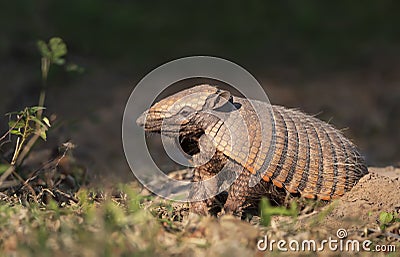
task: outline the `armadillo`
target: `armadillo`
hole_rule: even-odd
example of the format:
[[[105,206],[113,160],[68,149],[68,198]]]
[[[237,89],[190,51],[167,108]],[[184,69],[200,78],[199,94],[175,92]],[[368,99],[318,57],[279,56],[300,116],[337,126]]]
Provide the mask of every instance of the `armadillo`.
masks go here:
[[[182,147],[188,154],[197,155],[197,159],[200,164],[194,168],[192,181],[201,181],[215,176],[229,162],[235,163],[230,167],[236,173],[236,178],[227,190],[229,195],[222,210],[226,213],[240,213],[248,201],[271,195],[278,191],[272,188],[281,189],[288,194],[298,194],[302,197],[328,201],[340,197],[354,186],[368,171],[365,161],[354,144],[339,131],[327,123],[300,111],[255,100],[234,96],[229,91],[208,85],[199,85],[179,92],[163,99],[155,104],[137,119],[137,124],[144,127],[146,132],[152,132],[178,134]],[[201,214],[207,214],[214,200],[211,198],[207,200],[192,202],[191,211]],[[259,177],[255,185],[251,185],[251,177]],[[206,140],[201,139],[207,136]]]

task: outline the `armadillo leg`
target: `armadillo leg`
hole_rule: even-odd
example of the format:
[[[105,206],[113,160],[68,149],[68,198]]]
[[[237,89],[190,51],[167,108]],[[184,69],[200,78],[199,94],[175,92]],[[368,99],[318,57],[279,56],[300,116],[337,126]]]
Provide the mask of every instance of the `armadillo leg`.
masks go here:
[[[194,175],[192,181],[197,183],[192,186],[190,193],[190,199],[194,200],[190,203],[190,210],[191,212],[203,215],[207,215],[210,206],[212,205],[214,198],[209,198],[208,193],[211,189],[207,188],[203,181],[213,176],[212,175],[207,168],[207,164],[194,169]],[[204,200],[196,201],[196,199],[208,199]]]
[[[246,201],[249,197],[252,190],[249,186],[249,182],[251,175],[249,171],[244,169],[238,164],[236,168],[236,173],[238,176],[231,186],[228,193],[228,197],[224,207],[225,214],[226,213],[232,214],[240,216],[243,208]]]
[[[209,209],[213,204],[215,200],[215,197],[211,197],[216,190],[219,185],[217,180],[208,180],[217,174],[226,163],[226,158],[222,153],[217,151],[211,159],[206,163],[195,168],[193,176],[192,181],[197,183],[193,184],[190,194],[191,204],[190,211],[196,213],[204,215],[208,214]],[[193,157],[195,162],[201,163],[202,159],[207,157],[201,153]],[[207,183],[203,182],[207,179]],[[195,200],[198,199],[198,201]]]

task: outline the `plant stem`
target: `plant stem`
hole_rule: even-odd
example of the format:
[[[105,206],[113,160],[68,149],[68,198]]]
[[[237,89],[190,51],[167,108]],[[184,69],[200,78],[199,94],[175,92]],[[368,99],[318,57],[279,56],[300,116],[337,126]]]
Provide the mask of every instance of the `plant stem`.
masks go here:
[[[42,87],[39,98],[39,101],[38,105],[39,107],[43,107],[44,105],[46,95],[46,91],[45,87]],[[39,120],[41,119],[43,111],[43,109],[39,109],[37,113],[38,116],[37,116]]]
[[[7,178],[7,177],[15,171],[15,166],[13,166],[11,165],[0,177],[0,188],[3,184],[3,183]]]
[[[51,61],[49,58],[43,57],[41,59],[42,82],[42,86],[39,98],[38,107],[44,107],[45,99],[46,98],[47,82],[48,74],[50,69]],[[22,154],[14,161],[16,161],[16,165],[20,165],[28,154],[33,146],[39,138],[39,134],[35,133],[30,139],[27,144],[22,151]],[[39,109],[37,113],[37,117],[40,121],[43,113],[43,109]],[[40,124],[36,123],[37,129],[40,129]]]
[[[41,61],[42,81],[42,86],[39,98],[38,106],[41,107],[43,107],[45,102],[47,85],[47,80],[51,62],[49,58],[43,57],[42,57]],[[39,120],[41,119],[43,110],[39,109],[37,115],[39,116],[37,116]]]
[[[20,145],[20,141],[21,137],[19,135],[16,142],[16,144],[14,152],[11,163],[11,166],[14,166],[16,162],[16,160],[18,156],[19,151],[18,150]]]
[[[11,162],[11,166],[13,166],[15,165],[17,161],[23,146],[27,138],[28,137],[27,132],[29,128],[29,113],[27,109],[25,110],[28,115],[26,118],[25,125],[24,124],[23,134],[22,136],[18,136],[16,144],[16,148]],[[20,129],[19,130],[20,132]]]
[[[39,138],[40,137],[39,134],[34,134],[30,139],[22,151],[22,152],[19,157],[16,161],[16,164],[19,166],[23,162],[25,158],[28,154],[35,143]]]
[[[27,114],[22,136],[18,136],[16,143],[15,148],[10,167],[0,176],[0,188],[9,175],[15,172],[17,166],[21,165],[27,155],[30,151],[33,146],[40,136],[37,132],[30,139],[25,147],[23,147],[29,135],[28,132],[30,119],[29,115],[29,111],[25,108],[25,114]],[[44,107],[45,100],[46,96],[47,82],[48,75],[50,68],[51,62],[50,58],[42,57],[41,60],[42,84],[41,90],[38,103],[38,107]],[[40,121],[42,119],[43,109],[39,108],[37,112],[37,117]],[[36,126],[39,131],[40,128],[40,124],[37,122]],[[2,140],[7,134],[7,133],[0,139]],[[22,178],[17,174],[16,174],[19,179]],[[13,128],[10,128],[9,133],[11,132]],[[21,128],[17,130],[21,132]],[[22,116],[17,118],[22,119]]]

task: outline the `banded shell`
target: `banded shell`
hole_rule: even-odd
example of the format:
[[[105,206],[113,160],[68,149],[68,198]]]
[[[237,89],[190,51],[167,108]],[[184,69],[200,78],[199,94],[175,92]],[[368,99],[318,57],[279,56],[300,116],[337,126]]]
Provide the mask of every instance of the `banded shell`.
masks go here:
[[[205,133],[213,139],[214,144],[217,149],[255,175],[262,176],[263,181],[270,181],[277,187],[284,188],[291,193],[300,193],[303,197],[327,200],[338,198],[351,189],[358,181],[363,176],[368,172],[364,161],[354,144],[349,141],[342,133],[323,121],[299,111],[257,101],[249,100],[234,96],[234,103],[240,103],[240,107],[235,115],[231,112],[229,117],[222,122],[216,119],[205,126]],[[241,118],[246,126],[238,125]]]

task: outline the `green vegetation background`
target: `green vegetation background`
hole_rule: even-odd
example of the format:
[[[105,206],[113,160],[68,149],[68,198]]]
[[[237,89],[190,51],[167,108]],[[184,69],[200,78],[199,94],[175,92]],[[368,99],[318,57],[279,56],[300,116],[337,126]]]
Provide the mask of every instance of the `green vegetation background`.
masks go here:
[[[250,68],[261,68],[272,65],[287,65],[306,68],[310,70],[323,68],[328,69],[345,69],[367,65],[370,58],[377,49],[380,55],[385,54],[390,56],[400,40],[399,28],[400,18],[398,14],[399,4],[395,1],[260,1],[256,0],[246,1],[133,1],[78,0],[62,1],[39,1],[20,0],[0,2],[0,21],[2,25],[0,47],[0,56],[5,57],[31,57],[36,49],[27,47],[38,39],[46,39],[56,35],[62,36],[75,54],[106,61],[126,62],[146,69],[158,63],[181,56],[200,54],[216,55],[236,61]]]

